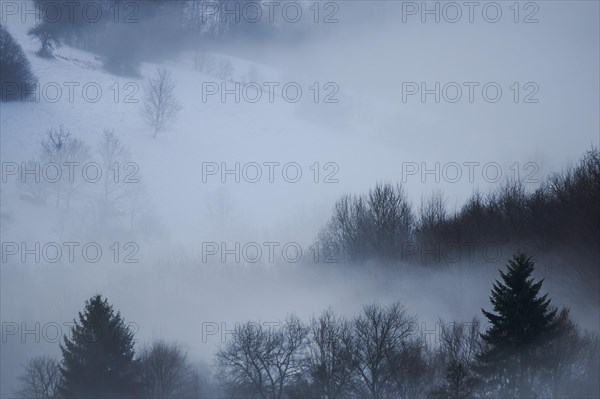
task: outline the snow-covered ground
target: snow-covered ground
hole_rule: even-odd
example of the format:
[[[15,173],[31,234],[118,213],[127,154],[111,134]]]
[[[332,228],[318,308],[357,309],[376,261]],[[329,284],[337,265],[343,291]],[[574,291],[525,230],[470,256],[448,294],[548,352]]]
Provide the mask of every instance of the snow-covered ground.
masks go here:
[[[25,34],[34,22],[34,18],[7,17],[6,27],[25,50],[41,89],[38,102],[1,104],[2,162],[21,162],[34,158],[48,129],[63,126],[94,149],[105,129],[112,129],[130,149],[144,181],[157,216],[166,227],[172,240],[185,245],[214,236],[206,208],[226,197],[237,217],[236,222],[256,240],[268,235],[288,234],[293,241],[311,241],[327,218],[335,199],[344,193],[362,193],[378,181],[402,181],[408,161],[422,170],[439,168],[442,177],[409,175],[404,184],[415,206],[435,189],[442,189],[448,197],[450,210],[460,206],[473,189],[496,186],[483,176],[483,166],[488,163],[500,163],[503,177],[515,176],[515,161],[521,177],[533,172],[532,188],[548,173],[576,160],[593,141],[598,122],[589,123],[589,102],[580,111],[584,119],[569,119],[556,107],[566,101],[583,101],[586,97],[578,80],[562,87],[552,75],[570,68],[586,68],[569,59],[553,60],[553,48],[535,47],[541,61],[550,60],[549,70],[536,76],[531,69],[517,75],[517,67],[485,73],[473,72],[478,64],[465,62],[453,76],[441,60],[450,55],[446,46],[469,31],[452,30],[439,42],[441,25],[423,32],[411,26],[402,27],[401,35],[385,37],[403,51],[390,51],[389,58],[379,60],[377,50],[367,35],[340,42],[336,49],[341,56],[323,54],[333,47],[327,42],[294,52],[299,66],[261,64],[225,54],[211,54],[216,64],[225,59],[234,67],[228,82],[194,69],[194,53],[185,53],[163,65],[143,64],[138,79],[106,73],[98,56],[65,46],[56,50],[56,58],[48,60],[35,56],[39,44]],[[447,81],[499,81],[506,91],[502,104],[488,104],[477,98],[474,104],[423,104],[418,101],[400,102],[400,96],[390,97],[389,90],[398,90],[401,81],[427,80],[429,76],[448,77]],[[145,82],[159,66],[170,70],[177,85],[176,96],[183,108],[176,120],[154,140],[151,128],[144,123],[140,111]],[[261,165],[262,178],[254,184],[243,180],[237,185],[229,174],[225,185],[218,174],[209,176],[203,183],[203,164],[209,162],[232,169],[238,162],[241,170],[252,161]],[[203,99],[207,86],[232,89],[235,82],[277,82],[272,104],[266,91],[255,104],[244,100],[256,94],[251,87],[242,86],[240,103],[229,93],[223,103],[218,93]],[[509,82],[535,80],[540,88],[540,104],[510,104]],[[492,65],[494,54],[510,50],[493,45],[502,42],[501,29],[495,26],[488,43],[469,36],[470,43],[482,51],[478,63]],[[302,100],[295,104],[282,98],[282,86],[293,81],[303,89]],[[288,183],[282,175],[282,166],[297,162],[303,175],[298,183]],[[539,28],[520,25],[508,28],[518,34],[526,28],[534,43],[546,43]],[[6,185],[3,199],[8,207],[21,208],[15,189]],[[443,178],[446,171],[451,178],[456,170],[442,168],[451,161],[460,165],[462,176],[457,183]],[[574,130],[568,144],[558,145],[569,122]],[[268,182],[269,162],[277,162],[274,183]],[[471,181],[465,162],[480,162]],[[527,44],[512,50],[517,54],[527,54]],[[314,81],[319,84],[318,103],[314,104]],[[34,228],[21,219],[16,223],[28,231]],[[437,43],[441,50],[437,54],[425,49]],[[324,59],[321,73],[314,68],[320,58]],[[51,103],[59,86],[62,99]],[[411,43],[419,37],[424,46],[411,47]],[[338,103],[323,103],[329,94]],[[98,88],[102,91],[97,102],[92,102]],[[568,39],[561,39],[556,46],[567,46]],[[294,177],[296,168],[293,164],[287,175]],[[69,85],[74,86],[73,99],[69,99]],[[255,169],[249,165],[248,176],[254,176]],[[535,161],[535,170],[524,165]],[[548,25],[560,22],[551,20],[547,14]],[[315,184],[315,167],[320,173]],[[39,211],[30,206],[26,213]],[[357,63],[343,65],[344,59]],[[286,93],[294,96],[294,87]],[[544,141],[532,139],[543,135]]]

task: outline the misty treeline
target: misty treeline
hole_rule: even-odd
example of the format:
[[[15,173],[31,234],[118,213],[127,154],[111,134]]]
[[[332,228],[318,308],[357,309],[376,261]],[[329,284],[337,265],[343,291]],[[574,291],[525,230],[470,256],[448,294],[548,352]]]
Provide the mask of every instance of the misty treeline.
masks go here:
[[[164,59],[182,50],[196,50],[220,43],[224,40],[248,39],[265,40],[299,39],[302,35],[315,30],[303,26],[302,22],[310,18],[304,18],[298,23],[281,23],[284,16],[281,3],[277,12],[268,9],[260,0],[244,0],[240,1],[220,0],[209,1],[199,0],[86,0],[75,3],[70,1],[34,0],[40,16],[40,22],[30,30],[30,35],[40,42],[39,56],[50,57],[54,48],[62,43],[101,55],[106,70],[119,74],[136,75],[141,62]],[[313,2],[294,2],[306,12]],[[295,18],[294,12],[290,11],[291,16]]]
[[[434,329],[424,324],[399,301],[390,305],[368,304],[354,318],[343,317],[330,308],[306,322],[291,314],[282,322],[247,321],[238,323],[224,335],[214,359],[215,377],[194,365],[181,345],[159,340],[136,350],[133,330],[105,299],[98,294],[88,300],[70,332],[62,338],[60,359],[45,355],[34,357],[24,367],[17,396],[29,398],[110,398],[125,397],[156,398],[255,398],[259,399],[330,398],[581,398],[599,396],[600,348],[597,334],[583,331],[570,319],[568,308],[558,309],[552,305],[548,294],[542,294],[542,282],[533,279],[534,263],[526,253],[516,253],[491,289],[491,310],[482,310],[486,321],[485,325],[476,318],[466,323],[439,321]]]
[[[86,232],[94,231],[94,238],[127,239],[135,238],[152,240],[162,236],[165,229],[154,212],[138,165],[132,161],[131,152],[112,129],[105,129],[95,145],[90,145],[76,136],[63,126],[46,131],[35,158],[23,163],[14,165],[13,176],[20,191],[20,199],[35,205],[54,209],[59,221],[57,228],[62,235],[77,233],[87,239]]]
[[[600,258],[600,152],[596,147],[587,151],[576,166],[550,176],[536,190],[528,191],[520,180],[508,181],[486,195],[475,191],[462,207],[454,212],[449,211],[442,191],[436,191],[417,208],[410,203],[402,186],[386,183],[377,185],[365,195],[344,195],[335,204],[331,218],[319,235],[319,241],[324,250],[334,253],[337,258],[352,262],[362,262],[373,259],[383,263],[406,262],[415,264],[439,266],[461,263],[481,264],[493,258],[499,250],[526,248],[539,259],[556,268],[556,272],[584,289],[590,298],[597,302],[600,289],[600,270],[598,262]]]

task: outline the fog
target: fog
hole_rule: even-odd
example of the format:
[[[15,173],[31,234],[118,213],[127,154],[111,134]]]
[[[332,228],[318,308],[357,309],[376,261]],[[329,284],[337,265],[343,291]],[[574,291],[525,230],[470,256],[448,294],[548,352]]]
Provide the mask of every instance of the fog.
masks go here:
[[[529,195],[547,184],[547,178],[577,165],[586,152],[600,145],[600,42],[599,3],[586,1],[517,2],[518,16],[508,2],[500,2],[484,16],[481,4],[472,10],[459,1],[460,18],[442,2],[343,1],[333,2],[293,2],[304,8],[299,22],[290,23],[276,9],[272,23],[263,15],[259,23],[227,24],[232,33],[216,34],[222,21],[210,19],[199,32],[179,30],[183,23],[167,15],[168,3],[148,23],[110,25],[105,32],[83,20],[84,33],[66,31],[50,57],[40,57],[40,41],[27,32],[40,21],[22,10],[34,10],[34,2],[3,2],[1,23],[23,49],[40,87],[61,86],[62,98],[52,102],[49,92],[34,93],[34,100],[2,102],[0,114],[2,173],[2,225],[0,397],[14,397],[24,365],[30,357],[51,353],[60,358],[59,343],[90,297],[101,293],[134,329],[136,346],[162,339],[181,344],[206,378],[218,375],[214,357],[240,322],[280,323],[291,313],[306,321],[329,307],[351,320],[368,304],[402,302],[434,347],[439,344],[439,319],[467,322],[491,308],[489,291],[513,253],[534,241],[494,241],[494,256],[481,252],[490,238],[480,238],[475,256],[432,261],[420,252],[420,261],[371,259],[352,261],[336,250],[330,255],[319,243],[337,202],[344,195],[363,195],[380,183],[401,184],[415,217],[431,194],[442,191],[449,216],[458,213],[474,192],[488,193],[519,180]],[[544,279],[542,293],[548,293],[554,307],[568,307],[579,328],[598,333],[600,301],[596,292],[598,238],[583,227],[576,233],[590,237],[589,253],[570,243],[534,246],[535,279]],[[49,158],[43,147],[49,129],[65,128],[88,149],[68,161],[96,161],[105,177],[97,183],[78,178],[65,184],[31,177],[59,158]],[[174,85],[173,97],[181,109],[163,126],[149,126],[142,111],[147,86],[160,68],[168,71]],[[104,180],[114,172],[101,148],[106,130],[112,130],[126,151],[116,158],[120,181]],[[576,258],[591,267],[592,283],[570,268]],[[88,101],[81,87],[92,82],[102,90],[97,102]],[[127,63],[135,50],[140,54],[131,72],[118,73],[110,68]],[[92,243],[103,252],[91,261],[81,249]],[[28,176],[20,174],[29,160],[42,165]],[[439,22],[420,7],[439,8]],[[298,101],[285,100],[297,87],[303,89]],[[117,47],[109,33],[121,30],[121,42]],[[77,84],[72,102],[65,84]],[[273,84],[273,102],[263,83]],[[57,246],[63,250],[57,261],[52,261]],[[294,87],[285,93],[281,88],[292,81]],[[67,243],[75,243],[70,260]],[[121,184],[130,175],[134,184]],[[259,102],[247,98],[261,94]]]

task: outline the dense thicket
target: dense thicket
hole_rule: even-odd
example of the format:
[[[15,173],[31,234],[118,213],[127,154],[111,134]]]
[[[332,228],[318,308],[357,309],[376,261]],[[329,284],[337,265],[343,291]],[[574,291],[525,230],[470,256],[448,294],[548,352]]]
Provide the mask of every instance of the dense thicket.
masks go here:
[[[53,49],[62,43],[101,55],[106,69],[117,74],[134,75],[138,73],[139,64],[144,60],[149,60],[166,55],[177,48],[182,39],[182,27],[181,22],[184,15],[184,1],[167,1],[163,0],[143,1],[86,0],[79,2],[43,0],[35,0],[35,4],[40,16],[40,23],[30,30],[30,35],[38,39],[41,46],[39,56],[51,57]]]
[[[28,60],[20,45],[14,39],[2,24],[0,24],[0,98],[2,102],[11,101],[22,101],[28,98],[35,89],[35,85],[37,80],[31,70],[30,62]]]
[[[534,242],[543,250],[557,245],[575,248],[597,254],[600,249],[600,153],[597,148],[593,148],[584,155],[577,166],[551,176],[537,189],[530,193],[526,192],[523,184],[518,181],[511,182],[490,193],[485,197],[479,193],[474,193],[459,212],[448,217],[444,217],[429,225],[422,225],[419,229],[420,238],[446,242],[487,240],[503,244],[523,242]]]
[[[401,186],[393,186],[389,184],[379,184],[367,194],[360,196],[344,196],[336,203],[333,215],[325,230],[321,235],[321,239],[325,246],[330,246],[340,251],[342,255],[358,261],[374,257],[381,259],[398,259],[402,256],[403,244],[412,240],[414,235],[415,221],[411,207]]]

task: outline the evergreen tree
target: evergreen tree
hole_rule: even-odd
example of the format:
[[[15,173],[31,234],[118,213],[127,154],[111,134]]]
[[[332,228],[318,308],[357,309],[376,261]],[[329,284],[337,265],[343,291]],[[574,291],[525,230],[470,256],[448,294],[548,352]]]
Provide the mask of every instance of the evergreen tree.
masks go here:
[[[25,100],[31,95],[35,88],[37,80],[32,72],[30,63],[21,47],[2,24],[0,24],[0,100],[3,102]]]
[[[65,397],[86,398],[109,398],[138,397],[140,384],[137,379],[137,363],[134,359],[134,334],[125,324],[119,312],[115,313],[111,305],[99,294],[87,301],[83,314],[79,312],[79,319],[71,329],[71,338],[64,337],[64,342],[61,346],[62,356],[61,372],[62,376],[61,395]]]
[[[501,280],[494,283],[490,299],[493,306],[493,312],[482,310],[490,325],[482,337],[486,346],[479,357],[481,372],[492,389],[511,397],[534,397],[533,381],[540,368],[542,350],[553,338],[557,329],[557,310],[551,307],[548,295],[539,295],[543,280],[535,282],[531,275],[535,268],[532,258],[521,252],[514,255],[513,259],[509,261],[507,272],[500,271]]]

